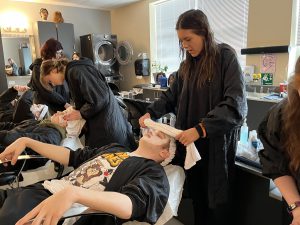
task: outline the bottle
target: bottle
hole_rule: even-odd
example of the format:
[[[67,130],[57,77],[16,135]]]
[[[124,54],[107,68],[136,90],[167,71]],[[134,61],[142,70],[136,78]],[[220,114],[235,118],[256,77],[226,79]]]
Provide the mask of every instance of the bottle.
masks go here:
[[[248,144],[248,127],[246,121],[246,119],[245,119],[240,131],[240,143],[246,145]]]

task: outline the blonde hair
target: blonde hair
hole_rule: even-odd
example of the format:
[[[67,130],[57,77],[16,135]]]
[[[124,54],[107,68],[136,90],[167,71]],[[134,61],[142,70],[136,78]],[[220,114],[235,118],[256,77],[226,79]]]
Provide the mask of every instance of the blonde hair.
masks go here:
[[[62,17],[62,13],[59,11],[55,11],[54,14],[53,18],[53,22],[58,23],[64,23],[64,18]]]
[[[40,72],[40,81],[43,87],[51,91],[53,90],[53,86],[47,82],[45,81],[45,77],[49,75],[52,70],[57,69],[57,73],[63,73],[64,75],[66,66],[67,65],[69,61],[68,60],[63,58],[64,59],[52,59],[43,61]]]

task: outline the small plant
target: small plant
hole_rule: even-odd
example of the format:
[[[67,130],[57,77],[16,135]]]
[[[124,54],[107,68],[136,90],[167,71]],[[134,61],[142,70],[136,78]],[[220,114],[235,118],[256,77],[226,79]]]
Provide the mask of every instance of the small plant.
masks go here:
[[[152,68],[154,73],[160,73],[158,72],[166,73],[168,69],[168,66],[166,65],[162,66],[160,63],[154,62],[152,64]]]

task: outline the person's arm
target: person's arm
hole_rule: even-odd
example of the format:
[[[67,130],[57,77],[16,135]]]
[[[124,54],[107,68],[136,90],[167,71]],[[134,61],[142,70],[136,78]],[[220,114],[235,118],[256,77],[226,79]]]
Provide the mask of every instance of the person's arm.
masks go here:
[[[46,224],[57,224],[58,220],[62,217],[65,212],[71,207],[73,203],[79,203],[95,210],[104,212],[109,213],[115,215],[119,218],[124,219],[128,219],[131,217],[132,209],[132,203],[129,197],[123,194],[115,192],[102,192],[96,191],[74,186],[69,186],[63,190],[53,195],[42,202],[17,222],[16,225],[22,225],[35,217],[34,221],[37,224],[41,224],[42,220],[47,221]],[[61,204],[57,204],[58,201]]]
[[[299,202],[300,201],[300,197],[294,178],[290,176],[284,176],[274,179],[275,186],[276,185],[277,186],[282,195],[286,201],[288,205],[290,205],[298,201]],[[296,207],[292,212],[293,216],[293,222],[297,222],[300,223],[300,207]]]
[[[11,164],[14,165],[16,164],[18,156],[26,149],[24,148],[29,148],[41,155],[45,157],[60,163],[64,165],[68,165],[69,161],[70,150],[64,147],[50,144],[43,143],[26,137],[23,137],[18,139],[6,148],[0,155],[0,160],[3,162],[10,161],[11,159]]]
[[[212,137],[222,135],[228,132],[235,127],[240,126],[247,113],[247,105],[245,91],[244,80],[240,66],[238,60],[234,51],[229,49],[229,47],[225,47],[221,52],[221,74],[217,74],[222,77],[222,93],[223,99],[208,113],[206,117],[202,118],[202,123],[205,128],[207,137]],[[213,96],[214,96],[214,93],[209,93]]]
[[[84,103],[79,110],[82,117],[87,120],[93,117],[99,113],[112,99],[110,99],[109,88],[104,79],[101,79],[102,74],[91,74],[94,73],[99,73],[99,71],[93,70],[86,71],[82,71],[76,67],[69,70],[66,75],[67,76],[67,80],[70,90],[73,94],[74,102],[84,102]]]

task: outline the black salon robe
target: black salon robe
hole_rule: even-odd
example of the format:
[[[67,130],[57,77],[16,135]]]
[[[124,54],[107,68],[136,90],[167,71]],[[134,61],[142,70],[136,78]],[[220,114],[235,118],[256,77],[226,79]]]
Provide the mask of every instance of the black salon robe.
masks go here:
[[[260,124],[258,130],[258,135],[263,144],[264,149],[258,153],[262,167],[262,174],[274,180],[275,179],[282,176],[292,176],[295,180],[299,192],[300,190],[300,169],[295,173],[291,173],[289,166],[290,161],[288,156],[286,152],[283,148],[282,138],[283,136],[282,132],[283,122],[282,116],[284,107],[286,106],[288,100],[285,99],[273,106],[265,117]]]
[[[70,102],[69,90],[67,85],[65,82],[63,85],[55,86],[52,91],[45,89],[42,85],[40,81],[40,69],[42,62],[42,58],[38,58],[30,65],[30,69],[32,70],[32,76],[30,81],[28,85],[34,92],[33,98],[33,102],[36,104],[44,104],[48,106],[49,108],[50,113],[52,114],[58,111],[64,111],[65,109],[65,104]]]
[[[0,122],[11,122],[18,123],[28,119],[34,119],[34,116],[30,110],[30,108],[32,104],[33,93],[30,89],[25,92],[19,97],[18,95],[18,91],[12,87],[1,93],[0,98]],[[10,103],[15,100],[16,102],[14,106]]]
[[[61,128],[48,122],[43,121],[43,122],[32,119],[28,119],[30,120],[25,120],[20,123],[6,122],[0,122],[0,153],[5,149],[5,147],[9,145],[21,137],[27,137],[42,142],[56,145],[60,145],[63,138],[65,138],[65,132],[64,128]],[[27,162],[23,170],[32,169],[42,166],[49,160],[47,159],[40,159],[36,160],[32,160]],[[23,165],[23,161],[18,161],[17,165],[6,168],[5,167],[5,171],[17,170]],[[36,155],[38,154],[27,147],[26,153],[30,155]],[[3,167],[2,169],[0,165],[0,172],[3,172]]]
[[[131,127],[124,115],[115,97],[109,87],[104,77],[94,66],[91,60],[84,58],[68,63],[65,74],[65,78],[69,86],[72,99],[74,100],[75,108],[80,111],[82,117],[86,120],[87,126],[87,133],[85,134],[86,140],[86,145],[93,147],[100,147],[114,142],[122,144],[131,148],[135,147],[132,131]]]
[[[197,148],[203,156],[203,160],[208,160],[208,193],[209,205],[212,209],[218,204],[224,203],[228,200],[229,184],[229,178],[234,169],[234,160],[240,126],[247,113],[247,104],[245,94],[244,80],[241,69],[234,50],[229,46],[225,44],[219,44],[215,67],[215,73],[211,81],[207,81],[200,89],[197,86],[194,73],[190,79],[183,80],[176,72],[175,81],[167,91],[163,92],[161,98],[148,107],[147,110],[153,119],[157,119],[166,114],[172,112],[177,116],[175,127],[179,129],[186,130],[195,126],[202,121],[206,130],[207,138],[197,140],[195,144]],[[183,165],[186,152],[185,147],[178,143],[175,160],[177,164]]]

